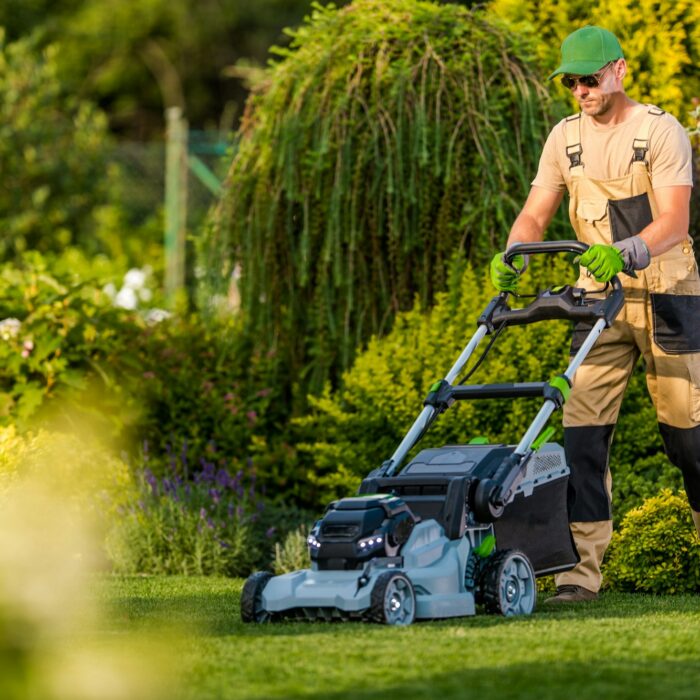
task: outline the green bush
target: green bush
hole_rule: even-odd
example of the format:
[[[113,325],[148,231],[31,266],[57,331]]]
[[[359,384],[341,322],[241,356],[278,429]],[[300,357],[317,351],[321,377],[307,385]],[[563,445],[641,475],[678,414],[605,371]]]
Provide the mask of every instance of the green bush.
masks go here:
[[[309,515],[295,507],[266,503],[254,469],[250,467],[234,472],[230,460],[212,451],[210,458],[195,466],[190,465],[183,455],[171,455],[169,467],[163,476],[158,477],[150,469],[150,455],[144,455],[144,462],[136,469],[138,490],[122,509],[122,516],[108,535],[106,549],[116,571],[126,573],[246,576],[256,569],[269,567],[274,556],[275,544],[285,539],[302,522],[309,520]]]
[[[661,594],[696,592],[700,591],[700,544],[685,495],[665,488],[657,495],[644,501],[642,505],[628,512],[614,534],[604,567],[604,574],[607,586],[616,590],[647,592]]]
[[[145,329],[134,350],[139,368],[137,394],[142,413],[132,435],[135,442],[148,444],[152,470],[161,474],[169,467],[173,454],[186,461],[192,471],[214,453],[232,461],[232,468],[256,469],[258,479],[270,496],[293,497],[299,475],[295,470],[295,451],[289,442],[286,420],[288,397],[283,391],[274,354],[263,347],[253,346],[243,338],[237,320],[222,319],[205,323],[200,316],[193,314],[186,317],[173,316]]]
[[[0,32],[0,170],[2,177],[0,188],[0,260],[20,254],[25,250],[58,251],[72,243],[78,243],[94,253],[98,248],[93,217],[97,207],[106,203],[109,183],[106,146],[110,140],[106,117],[91,104],[63,91],[57,72],[56,47],[49,47],[40,52],[35,40],[26,39],[7,44]]]
[[[275,555],[273,565],[273,570],[275,574],[283,574],[311,567],[307,541],[308,534],[310,529],[309,524],[289,533],[281,543],[276,543],[275,548]]]
[[[446,285],[446,262],[459,249],[474,261],[483,261],[504,244],[510,225],[526,196],[550,119],[550,102],[529,60],[534,49],[489,16],[457,5],[409,0],[358,0],[343,8],[315,6],[306,24],[292,33],[291,48],[275,51],[282,58],[270,67],[264,89],[250,99],[241,129],[239,147],[228,174],[226,198],[202,248],[202,266],[227,289],[232,273],[239,264],[242,307],[248,332],[260,342],[277,349],[290,378],[315,391],[350,365],[356,349],[373,334],[387,331],[396,312],[410,307],[416,293],[426,307]]]
[[[259,543],[255,541],[253,527],[263,504],[255,490],[254,482],[244,480],[242,471],[234,476],[224,469],[217,469],[213,463],[207,463],[194,479],[187,479],[174,472],[158,480],[148,469],[139,472],[140,498],[129,505],[120,521],[108,537],[107,550],[117,572],[132,573],[242,576],[254,569],[261,557]]]
[[[36,253],[27,253],[17,265],[8,263],[0,267],[0,424],[16,424],[22,431],[35,422],[87,420],[95,422],[111,433],[117,433],[133,419],[134,407],[124,381],[133,370],[133,347],[144,325],[136,315],[113,306],[109,297],[94,282],[80,281],[72,271],[54,272],[49,261]]]

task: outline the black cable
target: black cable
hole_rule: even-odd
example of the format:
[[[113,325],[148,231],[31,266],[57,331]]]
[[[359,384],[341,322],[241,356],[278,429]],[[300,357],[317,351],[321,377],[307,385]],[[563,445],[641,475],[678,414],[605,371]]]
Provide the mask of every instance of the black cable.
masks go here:
[[[490,351],[498,337],[506,326],[505,320],[500,325],[492,336],[490,341],[476,363],[462,379],[457,384],[462,384],[468,380],[479,367],[482,363]]]

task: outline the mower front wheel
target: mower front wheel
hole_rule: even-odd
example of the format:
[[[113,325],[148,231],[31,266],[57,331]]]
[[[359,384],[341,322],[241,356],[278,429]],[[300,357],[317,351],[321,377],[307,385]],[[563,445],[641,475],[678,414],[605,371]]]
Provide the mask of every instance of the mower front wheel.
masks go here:
[[[240,602],[240,608],[241,620],[246,623],[262,623],[270,621],[272,617],[271,613],[264,609],[262,599],[262,593],[269,580],[274,577],[272,573],[263,571],[254,573],[246,580],[242,592]]]
[[[379,576],[372,590],[370,610],[370,619],[375,622],[391,625],[398,625],[402,626],[409,625],[414,621],[416,612],[416,598],[414,589],[409,577],[401,573],[386,572]]]
[[[488,612],[506,616],[527,615],[531,614],[535,607],[537,594],[535,574],[532,566],[528,558],[523,552],[516,550],[501,550],[494,553],[485,566],[480,579],[480,598]]]

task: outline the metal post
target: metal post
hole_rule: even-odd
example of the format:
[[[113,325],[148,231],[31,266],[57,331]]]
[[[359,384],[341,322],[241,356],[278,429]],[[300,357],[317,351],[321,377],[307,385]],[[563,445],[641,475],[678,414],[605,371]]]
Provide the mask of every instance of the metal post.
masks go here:
[[[185,252],[187,204],[187,122],[182,116],[181,107],[171,107],[166,110],[167,135],[166,152],[165,219],[165,292],[168,305],[172,307],[175,303],[178,293],[184,288],[185,278]]]

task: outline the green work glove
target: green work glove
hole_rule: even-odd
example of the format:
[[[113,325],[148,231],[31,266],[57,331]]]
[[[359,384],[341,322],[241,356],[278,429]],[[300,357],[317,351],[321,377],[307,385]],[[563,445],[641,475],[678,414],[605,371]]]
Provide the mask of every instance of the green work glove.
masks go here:
[[[490,275],[493,286],[500,292],[516,292],[519,277],[524,268],[525,263],[523,255],[516,255],[513,259],[512,266],[505,263],[503,259],[504,253],[498,253],[493,258],[490,264]]]
[[[593,275],[596,281],[600,283],[607,283],[614,276],[621,272],[624,267],[624,261],[621,252],[615,247],[611,245],[595,244],[580,256],[579,263],[582,266],[587,268]]]

